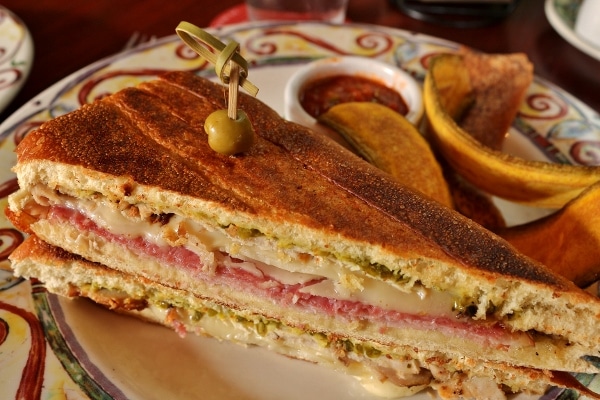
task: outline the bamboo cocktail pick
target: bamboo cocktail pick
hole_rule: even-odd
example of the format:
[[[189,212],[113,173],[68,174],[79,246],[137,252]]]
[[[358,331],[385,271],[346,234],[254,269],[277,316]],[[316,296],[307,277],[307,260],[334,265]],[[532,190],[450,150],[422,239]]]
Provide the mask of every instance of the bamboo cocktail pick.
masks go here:
[[[228,104],[227,110],[218,110],[209,115],[205,122],[205,130],[208,135],[209,145],[213,150],[226,155],[234,155],[248,150],[254,141],[254,134],[252,126],[246,114],[237,108],[238,102],[239,85],[251,95],[255,97],[259,89],[247,79],[248,73],[248,63],[239,53],[239,43],[232,41],[226,45],[211,34],[192,24],[183,21],[176,27],[176,33],[191,49],[210,62],[215,65],[215,71],[221,82],[228,85],[229,89]]]

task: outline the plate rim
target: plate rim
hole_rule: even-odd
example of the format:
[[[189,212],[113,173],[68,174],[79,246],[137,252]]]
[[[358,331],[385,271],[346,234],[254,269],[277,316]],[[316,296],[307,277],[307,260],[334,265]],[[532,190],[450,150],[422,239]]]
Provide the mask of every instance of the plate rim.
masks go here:
[[[7,7],[0,5],[0,10],[7,14],[12,22],[23,29],[23,35],[19,38],[20,42],[12,57],[1,65],[12,64],[15,59],[24,60],[12,67],[19,72],[19,77],[7,87],[0,88],[0,112],[4,111],[14,99],[20,91],[29,77],[31,72],[35,54],[35,47],[33,37],[29,29],[22,19]]]

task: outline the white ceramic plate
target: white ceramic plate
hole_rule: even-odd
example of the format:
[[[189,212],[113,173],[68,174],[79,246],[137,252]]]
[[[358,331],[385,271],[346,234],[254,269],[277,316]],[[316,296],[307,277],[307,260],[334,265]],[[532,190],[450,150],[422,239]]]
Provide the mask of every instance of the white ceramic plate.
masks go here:
[[[0,112],[12,101],[28,77],[32,65],[34,49],[32,38],[25,24],[13,13],[4,7],[0,6]]]
[[[594,58],[600,61],[600,49],[589,42],[581,38],[574,30],[575,23],[581,0],[546,0],[545,5],[545,12],[549,22],[558,33],[567,41],[575,47]]]
[[[46,293],[41,285],[12,278],[11,273],[0,271],[0,393],[2,398],[14,398],[19,388],[29,393],[41,392],[42,398],[147,399],[221,399],[225,398],[246,399],[372,399],[353,379],[307,363],[290,360],[256,348],[248,349],[210,339],[190,336],[182,340],[171,330],[117,315],[85,301],[68,301]],[[394,29],[362,25],[333,26],[316,22],[296,25],[234,25],[213,32],[224,40],[233,39],[241,43],[241,52],[251,63],[250,78],[261,90],[258,97],[283,114],[283,88],[290,75],[308,61],[319,57],[350,54],[376,58],[403,68],[419,80],[423,78],[429,57],[437,52],[450,51],[458,47],[456,43]],[[204,63],[174,35],[97,62],[57,83],[30,101],[0,125],[0,208],[6,207],[6,196],[17,187],[10,168],[15,162],[13,151],[16,143],[29,131],[48,119],[65,113],[106,94],[150,78],[165,70],[193,70],[202,75],[215,76]],[[536,78],[509,135],[506,150],[526,157],[558,162],[598,164],[600,160],[600,118],[594,111],[552,84]],[[1,213],[0,218],[0,266],[8,267],[7,256],[23,236],[10,226]],[[499,202],[509,223],[517,223],[536,218],[547,211],[518,207],[506,202]],[[549,399],[564,395],[556,390],[543,398]],[[423,393],[414,398],[430,400],[429,394]],[[43,330],[39,330],[37,320],[42,322]]]

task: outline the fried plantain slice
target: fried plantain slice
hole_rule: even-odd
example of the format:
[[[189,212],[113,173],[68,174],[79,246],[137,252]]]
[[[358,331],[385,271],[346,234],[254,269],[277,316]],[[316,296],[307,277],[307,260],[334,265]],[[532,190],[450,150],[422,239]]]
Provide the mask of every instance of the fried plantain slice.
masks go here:
[[[461,94],[469,101],[470,92],[464,88],[469,86],[470,79],[461,55],[448,53],[437,56],[431,61],[424,83],[424,102],[432,144],[454,170],[477,187],[488,193],[508,200],[539,207],[559,208],[578,195],[586,188],[600,180],[600,167],[593,167],[528,160],[498,151],[482,143],[459,125],[455,119],[459,107],[465,100],[460,98]],[[448,93],[455,93],[454,98],[448,99]],[[500,68],[497,64],[490,64],[490,68]]]
[[[523,225],[494,230],[498,234],[508,241],[522,253],[544,264],[551,269],[570,280],[580,287],[586,287],[600,279],[600,183],[595,183],[555,213]]]
[[[444,178],[442,170],[428,143],[415,126],[400,114],[380,104],[367,102],[352,102],[336,105],[319,117],[318,121],[337,131],[353,148],[362,157],[375,166],[391,175],[401,183],[418,191],[448,207],[453,206],[448,185]]]

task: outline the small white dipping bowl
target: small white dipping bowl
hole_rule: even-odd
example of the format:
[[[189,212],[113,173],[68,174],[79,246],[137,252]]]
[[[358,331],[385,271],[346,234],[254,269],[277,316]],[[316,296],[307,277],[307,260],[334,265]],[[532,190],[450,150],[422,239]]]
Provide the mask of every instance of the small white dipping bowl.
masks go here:
[[[332,131],[324,125],[320,124],[309,114],[305,111],[300,102],[300,95],[305,85],[319,79],[340,75],[355,76],[369,79],[395,90],[401,95],[408,108],[408,113],[404,116],[413,124],[418,125],[423,115],[423,105],[421,88],[415,79],[406,72],[394,66],[378,60],[359,56],[342,56],[318,59],[303,66],[295,72],[287,82],[284,93],[284,118],[331,136]]]

